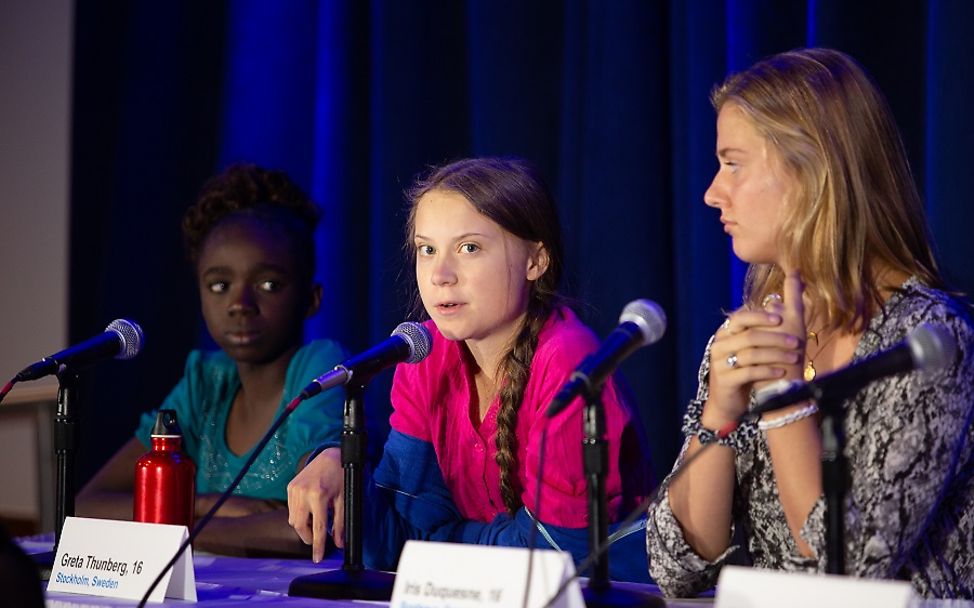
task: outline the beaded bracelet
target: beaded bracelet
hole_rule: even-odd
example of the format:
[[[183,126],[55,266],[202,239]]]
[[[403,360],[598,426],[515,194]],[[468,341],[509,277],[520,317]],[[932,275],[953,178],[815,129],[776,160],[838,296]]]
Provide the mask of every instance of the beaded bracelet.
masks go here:
[[[696,435],[701,444],[717,443],[723,446],[732,448],[739,453],[749,446],[754,440],[758,432],[758,426],[753,420],[740,423],[734,430],[724,437],[718,438],[716,432],[702,426],[701,422],[704,400],[694,399],[689,402],[683,419],[682,432],[687,436]]]
[[[765,431],[782,427],[813,415],[818,412],[818,407],[817,403],[813,402],[805,406],[788,414],[766,421],[762,418],[757,425],[759,430]]]

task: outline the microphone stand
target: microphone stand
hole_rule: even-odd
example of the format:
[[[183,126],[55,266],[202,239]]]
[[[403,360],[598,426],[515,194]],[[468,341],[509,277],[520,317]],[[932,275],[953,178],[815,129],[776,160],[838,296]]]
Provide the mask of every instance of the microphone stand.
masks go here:
[[[362,523],[365,463],[367,451],[367,435],[364,422],[364,383],[354,382],[346,385],[346,399],[344,411],[341,448],[344,473],[344,537],[345,545],[342,569],[298,577],[291,581],[288,591],[289,596],[296,596],[331,599],[353,599],[377,601],[387,601],[391,599],[395,574],[364,568],[362,554]]]
[[[842,399],[840,395],[826,395],[819,386],[813,386],[813,394],[823,415],[821,420],[822,446],[821,465],[823,489],[826,503],[825,523],[826,527],[826,573],[845,575],[844,510],[844,501],[848,485],[848,465],[844,454],[845,436],[843,425],[843,416],[844,412],[840,406]]]
[[[77,447],[77,422],[74,410],[77,393],[78,375],[65,367],[58,372],[59,387],[55,423],[56,483],[55,528],[55,546],[59,542],[65,519],[75,514],[75,454]]]
[[[605,439],[605,417],[601,399],[602,384],[595,387],[587,384],[584,392],[585,404],[583,412],[583,456],[587,487],[590,553],[597,556],[592,563],[590,580],[583,591],[586,607],[593,608],[622,606],[655,608],[666,606],[662,598],[638,591],[612,587],[609,577],[609,551],[598,555],[599,551],[608,541],[608,513],[605,482],[608,470],[608,443]]]
[[[78,374],[62,365],[57,374],[59,385],[55,418],[55,435],[54,439],[56,464],[55,499],[55,535],[54,550],[33,554],[30,559],[43,571],[53,567],[55,551],[59,543],[65,519],[75,514],[75,455],[77,447],[77,421],[74,410],[77,399]]]

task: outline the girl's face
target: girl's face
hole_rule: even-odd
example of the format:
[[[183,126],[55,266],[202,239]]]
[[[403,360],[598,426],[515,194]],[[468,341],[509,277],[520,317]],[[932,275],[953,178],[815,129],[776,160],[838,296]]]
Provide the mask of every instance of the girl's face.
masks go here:
[[[238,363],[261,364],[272,362],[296,348],[303,342],[304,320],[316,311],[320,302],[320,286],[309,287],[296,256],[280,233],[263,225],[256,219],[244,217],[231,217],[218,224],[206,238],[197,265],[197,273],[202,312],[209,332],[219,347]]]
[[[749,118],[734,103],[725,103],[719,112],[717,122],[717,155],[720,167],[704,197],[704,203],[721,211],[720,219],[726,232],[732,237],[733,250],[740,259],[749,263],[781,263],[778,244],[788,196],[795,191],[795,180],[785,174],[777,154],[765,137],[759,133]]]
[[[527,310],[531,282],[541,277],[547,267],[547,254],[541,243],[532,243],[516,237],[482,214],[462,195],[453,191],[434,189],[423,195],[417,203],[414,221],[414,243],[416,250],[416,274],[421,298],[426,310],[444,336],[451,340],[480,341],[501,348],[514,336]]]

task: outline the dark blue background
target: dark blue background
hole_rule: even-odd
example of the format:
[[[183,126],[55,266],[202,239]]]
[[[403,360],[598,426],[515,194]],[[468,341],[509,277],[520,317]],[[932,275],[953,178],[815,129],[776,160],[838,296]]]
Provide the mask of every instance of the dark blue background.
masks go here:
[[[340,0],[120,2],[78,1],[76,9],[72,167],[70,330],[74,342],[98,332],[113,318],[126,315],[143,323],[148,346],[136,361],[101,366],[85,379],[82,481],[129,436],[140,412],[156,405],[178,378],[187,350],[205,341],[191,271],[182,257],[178,220],[207,176],[240,159],[287,170],[326,211],[318,237],[320,278],[326,288],[323,310],[309,325],[309,336],[335,336],[354,352],[381,340],[405,315],[403,287],[412,270],[402,264],[403,188],[427,165],[470,155],[521,155],[537,162],[557,195],[566,237],[570,293],[590,304],[581,313],[604,336],[627,301],[640,297],[656,299],[669,313],[669,331],[662,343],[636,353],[623,368],[634,388],[652,445],[657,473],[668,469],[680,442],[679,419],[692,392],[702,348],[726,310],[739,303],[743,268],[731,253],[714,211],[703,206],[702,195],[714,171],[714,117],[707,94],[727,73],[774,52],[810,45],[838,47],[860,60],[884,88],[899,121],[949,280],[966,292],[974,291],[969,184],[974,145],[974,120],[968,107],[974,93],[974,4],[960,1],[601,1],[597,2]],[[388,373],[372,388],[370,410],[378,429],[387,414]]]

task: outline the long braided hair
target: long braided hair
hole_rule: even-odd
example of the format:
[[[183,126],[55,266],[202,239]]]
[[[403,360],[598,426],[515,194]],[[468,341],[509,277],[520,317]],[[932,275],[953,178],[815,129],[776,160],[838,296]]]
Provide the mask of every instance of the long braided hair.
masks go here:
[[[406,194],[410,205],[407,225],[406,252],[415,263],[413,241],[417,203],[425,193],[435,190],[446,190],[461,194],[483,215],[511,234],[528,242],[541,243],[548,254],[548,267],[541,277],[531,283],[526,315],[513,343],[501,360],[496,371],[502,382],[499,391],[500,405],[497,416],[496,459],[500,472],[500,489],[506,509],[512,514],[521,507],[521,490],[517,477],[517,446],[516,430],[518,413],[530,375],[530,367],[538,342],[539,335],[546,321],[562,302],[556,290],[563,270],[563,248],[557,212],[553,199],[534,167],[525,160],[513,158],[472,158],[458,161],[433,169],[426,175],[417,179]],[[421,318],[426,316],[417,288],[413,298],[413,313]]]

